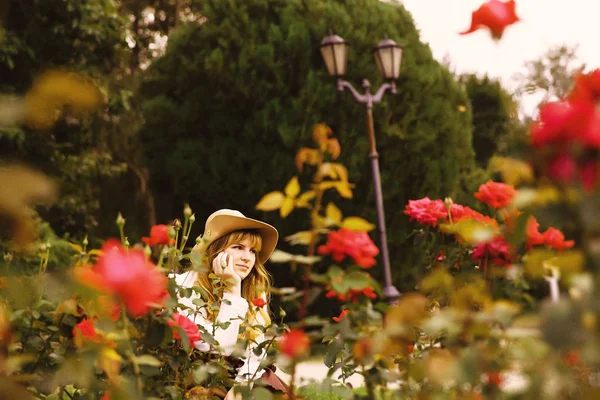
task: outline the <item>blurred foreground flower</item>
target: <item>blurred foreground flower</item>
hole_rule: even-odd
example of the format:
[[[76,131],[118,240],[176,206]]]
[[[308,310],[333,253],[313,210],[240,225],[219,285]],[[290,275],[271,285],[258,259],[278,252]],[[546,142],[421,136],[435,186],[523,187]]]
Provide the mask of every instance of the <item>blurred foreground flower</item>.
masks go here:
[[[147,314],[151,308],[159,305],[166,295],[167,280],[145,256],[142,250],[135,249],[127,251],[115,240],[109,240],[103,245],[102,254],[99,258],[95,267],[90,270],[84,267],[75,270],[76,276],[81,282],[96,289],[110,292],[117,296],[124,304],[128,312],[136,317]]]
[[[78,74],[64,70],[52,70],[43,74],[36,79],[32,87],[25,97],[24,110],[24,121],[33,129],[48,129],[56,122],[64,108],[68,106],[70,111],[76,114],[82,114],[98,108],[102,99],[101,94],[97,87],[89,81]]]
[[[279,343],[279,347],[282,353],[293,359],[299,358],[304,356],[308,354],[310,350],[310,341],[307,335],[301,330],[296,329],[292,329],[284,334],[280,342]]]
[[[464,35],[469,34],[479,29],[487,28],[490,30],[492,37],[496,40],[500,40],[506,27],[515,23],[520,20],[516,13],[516,5],[514,0],[505,1],[495,0],[489,0],[472,13],[471,27],[467,30],[459,34]]]
[[[363,268],[370,268],[374,266],[376,262],[374,257],[379,254],[379,250],[370,238],[366,232],[358,232],[344,228],[337,231],[328,232],[328,242],[324,245],[319,246],[318,253],[322,255],[330,255],[336,262],[340,262],[347,256],[352,257],[357,265]]]
[[[24,250],[32,243],[36,235],[33,219],[34,212],[31,208],[34,204],[41,203],[49,204],[56,198],[57,190],[53,182],[42,173],[26,167],[17,165],[5,165],[0,167],[0,186],[2,190],[0,194],[0,220],[5,226],[0,225],[0,235],[7,234],[15,250]]]

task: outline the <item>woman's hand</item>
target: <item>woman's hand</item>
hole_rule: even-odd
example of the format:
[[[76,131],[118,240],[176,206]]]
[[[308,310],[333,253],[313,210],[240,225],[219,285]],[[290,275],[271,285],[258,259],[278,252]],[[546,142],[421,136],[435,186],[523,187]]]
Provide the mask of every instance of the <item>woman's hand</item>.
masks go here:
[[[220,279],[226,283],[226,292],[236,295],[241,296],[241,278],[235,270],[234,267],[234,257],[224,252],[222,252],[217,255],[213,261],[213,271]]]

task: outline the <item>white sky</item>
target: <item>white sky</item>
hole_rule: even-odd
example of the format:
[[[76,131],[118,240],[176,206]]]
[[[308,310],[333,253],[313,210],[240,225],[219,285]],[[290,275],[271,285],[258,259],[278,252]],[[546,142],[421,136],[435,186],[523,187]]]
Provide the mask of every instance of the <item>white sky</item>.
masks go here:
[[[457,34],[469,28],[472,14],[486,0],[401,0],[405,7],[413,16],[422,41],[429,44],[434,57],[441,62],[447,56],[451,61],[451,66],[459,73],[467,72],[486,73],[493,77],[499,78],[508,89],[512,88],[511,76],[522,70],[523,62],[536,58],[544,53],[550,46],[565,44],[578,46],[578,56],[590,69],[600,67],[600,22],[600,0],[516,0],[516,11],[521,21],[507,28],[502,39],[495,43],[487,30],[480,30],[467,36]],[[526,104],[526,109],[531,110],[532,106]]]

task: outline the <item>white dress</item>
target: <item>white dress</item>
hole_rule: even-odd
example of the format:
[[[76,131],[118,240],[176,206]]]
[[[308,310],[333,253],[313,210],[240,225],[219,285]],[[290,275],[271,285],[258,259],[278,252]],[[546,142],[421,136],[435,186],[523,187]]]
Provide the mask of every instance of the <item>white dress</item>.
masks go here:
[[[215,329],[214,336],[222,355],[229,356],[236,348],[240,327],[246,315],[249,305],[248,301],[240,296],[224,293],[223,298],[229,302],[221,302],[216,321],[219,325],[229,321],[229,326],[224,329],[219,326]],[[264,334],[260,334],[255,340],[257,344],[252,343],[245,349],[244,354],[241,358],[244,364],[239,370],[236,378],[236,382],[245,382],[254,376],[255,380],[263,374],[260,372],[256,373],[265,354],[263,349],[258,357],[253,352],[254,348],[265,340]],[[190,308],[186,310],[178,309],[181,314],[187,316],[197,324],[201,326],[208,332],[213,332],[213,323],[207,319],[207,314],[205,308],[200,308],[192,302],[202,297],[194,292],[190,298],[179,297],[177,302]],[[197,272],[192,271],[175,275],[176,284],[184,288],[193,288],[197,279]],[[201,340],[194,343],[196,348],[201,351],[210,351],[210,345]],[[255,324],[264,323],[263,317],[258,312]]]

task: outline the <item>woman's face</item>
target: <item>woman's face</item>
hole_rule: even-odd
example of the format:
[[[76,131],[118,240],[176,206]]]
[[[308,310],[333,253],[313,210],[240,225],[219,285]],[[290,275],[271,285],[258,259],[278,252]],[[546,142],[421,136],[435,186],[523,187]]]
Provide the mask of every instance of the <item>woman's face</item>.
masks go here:
[[[235,272],[239,275],[242,280],[248,276],[254,267],[256,260],[256,251],[251,246],[251,241],[249,237],[237,243],[233,243],[224,250],[227,254],[233,257],[234,268]]]

